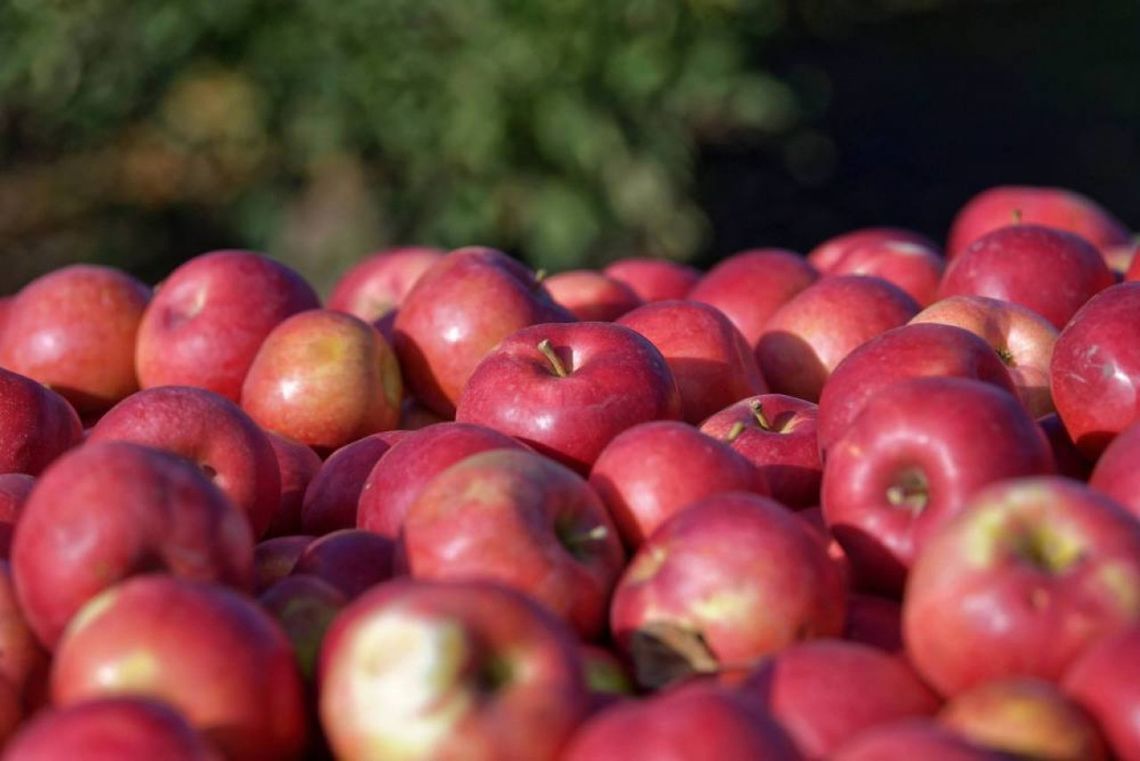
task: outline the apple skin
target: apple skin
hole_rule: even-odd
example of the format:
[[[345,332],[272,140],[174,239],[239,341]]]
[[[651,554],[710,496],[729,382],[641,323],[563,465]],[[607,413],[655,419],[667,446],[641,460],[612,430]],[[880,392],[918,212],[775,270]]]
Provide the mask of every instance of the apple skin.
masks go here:
[[[1123,280],[1135,280],[1140,273],[1140,266],[1137,262],[1137,255],[1140,251],[1140,244],[1134,240],[1130,243],[1102,248],[1100,252],[1106,264],[1116,277],[1118,281]],[[1131,270],[1133,277],[1128,277]]]
[[[1059,761],[1108,761],[1105,743],[1094,721],[1054,683],[1030,678],[1010,678],[986,682],[957,695],[944,705],[938,715],[939,722],[980,745],[1008,752],[1019,758],[1055,759]]]
[[[117,696],[95,699],[70,706],[45,711],[26,724],[4,749],[6,761],[56,761],[69,758],[81,758],[87,761],[121,761],[125,759],[161,759],[165,761],[222,761],[222,755],[195,731],[178,711],[160,700],[135,696]]]
[[[818,405],[801,399],[780,394],[762,394],[742,399],[713,414],[700,424],[701,432],[725,442],[755,465],[766,480],[772,497],[788,507],[799,509],[819,504],[822,467],[817,438]]]
[[[490,248],[469,247],[450,252],[423,274],[405,298],[396,316],[393,335],[395,348],[408,390],[420,403],[444,417],[452,417],[461,392],[478,363],[506,337],[526,326],[542,323],[573,322],[574,316],[555,302],[531,269],[501,252]]]
[[[774,654],[754,669],[739,689],[747,696],[757,701],[783,726],[805,758],[826,758],[862,731],[878,725],[909,717],[933,716],[941,704],[940,699],[903,660],[870,646],[834,639],[825,638],[794,644]]]
[[[842,639],[871,646],[892,654],[901,655],[905,652],[902,638],[902,614],[900,602],[893,599],[856,592],[848,596],[847,616]]]
[[[1014,756],[977,745],[931,718],[906,718],[873,727],[859,734],[829,757],[828,761],[893,761],[903,759],[912,759],[926,761],[1018,761]]]
[[[988,484],[1013,478],[1054,473],[1052,453],[1044,434],[1012,394],[976,380],[946,377],[926,377],[896,382],[871,398],[843,436],[832,446],[823,470],[822,507],[829,528],[846,551],[860,588],[896,596],[902,592],[907,573],[924,547],[952,517],[960,513],[973,495]]]
[[[10,556],[11,538],[19,516],[35,482],[32,476],[21,473],[2,473],[0,477],[0,558],[5,560]]]
[[[60,455],[81,442],[83,429],[80,419],[72,406],[61,395],[28,377],[0,368],[0,473],[22,473],[35,476]]]
[[[1065,428],[1059,416],[1055,412],[1038,418],[1038,424],[1044,432],[1052,450],[1058,474],[1078,481],[1087,482],[1092,474],[1093,466],[1076,447]]]
[[[248,519],[255,539],[264,536],[277,510],[281,495],[281,476],[273,446],[264,431],[238,406],[224,397],[203,389],[185,386],[165,386],[136,392],[106,413],[88,434],[87,443],[122,441],[158,448],[180,456],[199,467]]]
[[[852,351],[834,370],[820,396],[818,418],[818,447],[825,461],[829,451],[859,416],[871,398],[895,383],[921,377],[955,377],[984,381],[1016,397],[1017,390],[1005,365],[987,343],[967,330],[953,326],[923,323],[905,325],[885,332]]]
[[[347,601],[354,599],[371,587],[392,578],[394,571],[395,542],[388,538],[360,529],[343,529],[322,536],[307,545],[298,558],[290,574],[305,574],[315,576],[327,582],[343,594]]]
[[[252,361],[241,387],[241,407],[261,426],[326,453],[371,434],[395,428],[399,420],[403,390],[400,369],[394,352],[377,329],[353,316],[332,310],[323,309],[301,312],[280,322],[265,338]]]
[[[1140,521],[1140,422],[1135,422],[1123,430],[1107,447],[1097,461],[1088,480],[1089,486],[1116,501]]]
[[[1034,417],[1040,417],[1054,411],[1050,388],[1049,370],[1058,331],[1048,320],[1027,308],[1011,302],[979,296],[959,295],[944,298],[929,306],[913,318],[910,324],[927,323],[938,323],[960,327],[977,335],[992,347],[1002,359],[1023,403]]]
[[[324,462],[306,489],[301,509],[301,532],[319,536],[341,529],[355,528],[357,524],[357,506],[366,481],[374,466],[394,444],[406,435],[408,431],[394,430],[370,435],[342,447],[331,454]]]
[[[180,577],[229,584],[243,591],[251,589],[253,541],[246,517],[190,462],[166,452],[127,442],[97,442],[84,445],[59,459],[40,478],[25,505],[13,539],[11,561],[16,590],[29,624],[42,643],[53,650],[69,620],[96,594],[128,576],[160,570]]]
[[[555,302],[564,307],[580,321],[613,321],[644,303],[629,285],[596,271],[582,269],[565,271],[546,277],[543,282]]]
[[[645,305],[622,316],[616,323],[632,329],[649,340],[662,354],[675,380],[680,396],[683,420],[696,425],[721,409],[743,398],[764,393],[767,387],[757,365],[751,346],[728,318],[714,307],[697,301],[681,300],[667,300]]]
[[[632,329],[616,323],[588,322],[565,324],[543,324],[526,327],[506,338],[481,361],[467,382],[457,406],[456,421],[484,426],[511,436],[580,473],[587,473],[603,448],[619,433],[639,423],[663,419],[680,419],[682,403],[677,384],[665,358],[649,339]]]
[[[1115,436],[1140,417],[1140,324],[1135,317],[1140,311],[1140,283],[1125,282],[1111,287],[1093,297],[1076,314],[1057,339],[1050,368],[1052,394],[1059,416],[1077,448],[1091,461],[1095,461]]]
[[[231,759],[297,759],[304,748],[307,732],[302,680],[290,642],[274,619],[251,599],[223,586],[162,575],[144,575],[118,583],[87,604],[68,628],[55,653],[51,676],[53,705],[64,707],[95,698],[132,694],[162,699],[183,713],[192,726]]]
[[[336,587],[320,577],[308,574],[294,574],[278,580],[258,595],[257,601],[277,622],[289,640],[295,655],[300,673],[307,687],[315,684],[317,661],[324,635],[334,619],[349,601],[348,597]]]
[[[1140,724],[1136,719],[1140,695],[1140,626],[1133,625],[1118,632],[1107,635],[1093,643],[1065,673],[1061,683],[1065,693],[1077,701],[1096,721],[1110,745],[1112,753],[1121,761],[1140,761]]]
[[[633,665],[635,679],[644,687],[657,688],[689,675],[750,668],[763,658],[800,640],[841,634],[845,613],[846,589],[844,580],[823,546],[797,516],[771,499],[748,493],[727,493],[700,500],[672,516],[651,534],[627,566],[614,592],[610,610],[610,626],[615,642]]]
[[[746,250],[727,257],[711,268],[691,290],[686,298],[713,306],[724,314],[740,332],[750,347],[754,348],[759,340],[769,319],[776,310],[819,278],[819,272],[797,253],[782,249],[764,248]]]
[[[166,278],[145,311],[139,327],[135,357],[136,368],[141,387],[180,385],[202,387],[238,403],[243,380],[263,340],[278,323],[295,313],[320,307],[318,295],[297,272],[268,256],[250,251],[226,250],[201,254],[180,265]]]
[[[446,252],[436,248],[419,246],[408,246],[387,249],[371,253],[344,272],[334,285],[327,301],[327,307],[353,315],[363,321],[372,324],[391,316],[423,273],[438,261]]]
[[[1124,247],[1128,252],[1126,255],[1128,264],[1123,273],[1123,281],[1133,281],[1140,280],[1140,243],[1134,243]]]
[[[919,673],[942,694],[951,696],[986,681],[1011,676],[1030,676],[1054,681],[1100,637],[1140,621],[1140,524],[1120,506],[1080,483],[1056,476],[1002,481],[975,495],[965,509],[929,540],[912,568],[903,607],[903,629],[908,655]]]
[[[525,445],[510,436],[479,425],[456,422],[447,422],[432,425],[401,437],[376,463],[368,475],[360,492],[356,514],[357,527],[398,540],[406,512],[424,487],[437,475],[458,462],[476,453],[494,449],[528,449]]]
[[[39,277],[20,290],[9,307],[0,337],[0,366],[33,379],[58,392],[72,404],[81,415],[97,415],[139,388],[134,362],[136,338],[143,315],[151,296],[151,289],[126,273],[112,267],[84,264],[77,264],[60,268]]]
[[[603,274],[629,286],[644,303],[650,303],[654,301],[686,298],[690,291],[702,277],[702,273],[694,267],[670,260],[650,257],[630,257],[613,261],[602,270]]]
[[[894,242],[910,243],[937,250],[937,245],[929,238],[914,231],[896,227],[878,226],[857,229],[837,235],[821,243],[811,250],[806,257],[807,261],[823,274],[829,274],[834,265],[852,248],[864,245],[875,245]]]
[[[353,602],[338,616],[325,636],[319,667],[320,718],[334,755],[339,758],[366,759],[463,758],[472,761],[542,761],[556,758],[589,707],[589,698],[573,633],[550,612],[519,592],[488,582],[435,582],[400,580],[380,585]]]
[[[301,533],[301,513],[303,498],[309,484],[322,466],[321,458],[313,449],[301,443],[271,431],[265,431],[273,450],[277,461],[281,485],[281,496],[270,523],[265,532],[267,536],[286,536]]]
[[[885,241],[856,243],[850,246],[840,259],[833,264],[827,275],[868,275],[880,277],[894,284],[908,294],[923,308],[936,301],[939,285],[947,262],[936,247],[908,241],[887,240]]]
[[[610,595],[624,564],[624,553],[617,532],[602,501],[580,475],[536,453],[513,450],[493,450],[475,454],[449,467],[428,482],[408,509],[403,526],[401,547],[408,571],[414,578],[447,580],[492,579],[526,593],[559,615],[584,639],[594,639],[603,633]]]
[[[1001,227],[977,239],[951,261],[942,279],[938,293],[939,298],[961,295],[983,296],[1016,303],[1038,313],[1060,331],[1080,307],[1094,295],[1115,283],[1115,279],[1095,247],[1081,237],[1058,229],[1026,224]]]
[[[589,477],[589,483],[603,499],[627,548],[634,551],[670,516],[697,500],[723,492],[744,491],[768,496],[768,486],[759,469],[727,444],[704,434],[687,424],[676,421],[656,421],[632,427],[615,437],[597,458]]]
[[[1096,247],[1101,249],[1129,243],[1132,239],[1128,229],[1095,201],[1071,190],[1054,187],[1012,186],[999,186],[985,190],[973,197],[959,210],[951,224],[947,245],[947,257],[954,258],[980,237],[992,231],[1016,223],[1041,225],[1066,231],[1083,237]]]
[[[316,537],[307,535],[291,535],[275,537],[263,540],[256,544],[253,551],[253,594],[259,595],[279,580],[291,574],[298,559],[308,545],[315,541]]]
[[[50,655],[41,645],[29,625],[17,598],[9,563],[0,560],[0,680],[8,686],[26,713],[30,714],[39,708],[50,664]]]
[[[919,311],[919,305],[898,287],[880,278],[868,276],[845,275],[824,277],[795,296],[771,316],[757,345],[756,358],[771,391],[818,402],[825,382],[838,364],[858,346],[889,329],[903,325]]]

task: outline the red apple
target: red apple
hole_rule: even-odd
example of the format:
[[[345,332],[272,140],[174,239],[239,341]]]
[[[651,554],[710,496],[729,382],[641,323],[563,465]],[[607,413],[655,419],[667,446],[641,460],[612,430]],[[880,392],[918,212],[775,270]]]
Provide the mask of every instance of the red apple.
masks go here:
[[[297,559],[291,573],[312,575],[326,581],[344,595],[346,600],[352,600],[371,587],[392,577],[395,544],[392,539],[359,529],[343,529],[321,536],[307,545]]]
[[[299,442],[268,430],[266,433],[275,455],[280,473],[281,495],[277,506],[266,532],[267,536],[286,536],[302,532],[301,515],[303,498],[309,484],[322,466],[322,461],[313,449]]]
[[[613,261],[603,269],[603,274],[629,286],[642,301],[647,303],[659,300],[678,299],[685,298],[694,285],[699,281],[702,275],[700,271],[688,265],[665,259],[646,257],[631,257]]]
[[[871,646],[892,654],[901,655],[904,650],[901,627],[901,604],[893,599],[861,593],[853,593],[848,596],[847,616],[844,628],[843,639]]]
[[[38,707],[44,682],[47,676],[50,659],[48,652],[44,649],[29,626],[16,594],[8,561],[0,561],[0,680],[9,687],[19,703],[30,713]]]
[[[403,523],[402,547],[409,572],[417,579],[492,579],[527,593],[567,621],[583,638],[592,639],[603,633],[609,596],[625,561],[620,540],[603,503],[580,475],[531,451],[495,450],[475,454],[449,467],[429,481],[409,507]]]
[[[440,249],[418,246],[409,246],[386,249],[369,254],[343,273],[334,285],[327,303],[328,308],[346,312],[368,323],[375,323],[391,315],[424,272],[439,260],[445,253]]]
[[[1104,451],[1097,461],[1088,482],[1091,487],[1110,497],[1126,508],[1140,521],[1140,422],[1134,422],[1121,432]]]
[[[21,473],[2,473],[0,477],[0,559],[7,559],[10,554],[11,539],[15,525],[35,482],[32,476]]]
[[[279,579],[258,595],[258,602],[277,622],[291,643],[301,676],[307,685],[315,684],[317,661],[324,636],[332,622],[349,600],[347,596],[326,580],[310,574],[295,574]]]
[[[926,761],[1013,761],[1008,754],[974,744],[961,735],[929,718],[907,718],[875,726],[858,734],[829,757],[828,761],[893,761],[907,759]]]
[[[201,254],[180,265],[165,279],[146,310],[139,327],[135,358],[139,381],[144,388],[169,385],[188,385],[209,389],[237,403],[245,375],[263,339],[279,322],[298,312],[319,307],[319,300],[312,288],[296,271],[273,259],[255,252],[226,250]]]
[[[1093,470],[1093,466],[1076,447],[1059,417],[1055,412],[1038,418],[1038,424],[1044,432],[1052,450],[1056,464],[1058,474],[1083,482],[1087,482]]]
[[[448,583],[402,580],[378,586],[345,608],[326,634],[320,658],[320,717],[335,757],[448,758],[544,761],[556,759],[590,703],[572,633],[554,616],[522,594],[489,582]]]
[[[527,327],[506,338],[481,361],[469,379],[457,404],[456,421],[481,425],[514,437],[580,473],[587,473],[601,451],[619,433],[643,422],[681,417],[681,401],[676,382],[662,353],[646,338],[630,328],[614,323],[591,322],[564,324],[543,324]]]
[[[320,536],[339,529],[355,528],[357,524],[357,505],[366,481],[374,466],[389,449],[408,432],[399,430],[378,433],[362,438],[335,451],[325,460],[305,491],[301,512],[301,527],[304,532]]]
[[[126,442],[90,443],[63,456],[41,476],[26,503],[13,539],[11,561],[16,589],[27,620],[41,642],[53,649],[71,617],[93,596],[127,576],[160,570],[189,579],[215,581],[247,590],[251,587],[253,541],[244,515],[188,461],[168,453]]]
[[[642,299],[625,283],[593,270],[580,269],[562,272],[546,277],[543,282],[554,301],[567,309],[580,321],[612,321],[642,304]]]
[[[399,419],[403,388],[395,353],[375,328],[353,316],[332,310],[309,310],[285,319],[266,336],[248,370],[241,388],[241,406],[259,425],[326,453],[371,434],[395,428]]]
[[[77,413],[62,396],[28,377],[0,368],[0,473],[23,473],[34,476],[65,451],[81,442],[83,428]]]
[[[124,272],[105,266],[77,264],[57,269],[39,277],[20,290],[9,308],[0,337],[0,366],[33,379],[60,393],[83,415],[97,415],[139,388],[134,363],[136,336],[151,294],[147,286]]]
[[[1079,483],[1058,477],[1005,480],[977,494],[960,514],[929,539],[913,566],[903,605],[903,630],[909,658],[924,678],[944,695],[954,695],[988,680],[1013,676],[1032,676],[1054,681],[1100,637],[1140,621],[1140,524],[1120,506]]]
[[[854,243],[828,270],[828,275],[867,275],[880,277],[894,284],[907,293],[922,307],[928,306],[935,301],[939,285],[946,263],[940,251],[934,246],[908,241],[887,240],[872,242]]]
[[[1113,755],[1121,761],[1137,761],[1140,757],[1140,725],[1137,721],[1140,694],[1140,627],[1134,624],[1121,631],[1105,636],[1094,643],[1072,665],[1063,676],[1063,687],[1066,693],[1083,706],[1094,718],[1110,744]]]
[[[822,273],[828,274],[834,265],[852,248],[863,245],[876,245],[894,242],[911,243],[937,250],[936,244],[925,236],[913,231],[901,228],[880,226],[856,229],[833,237],[823,242],[810,251],[806,260]]]
[[[256,544],[253,551],[253,593],[259,595],[279,580],[291,574],[298,559],[308,545],[315,541],[316,537],[305,535],[271,537]]]
[[[1123,280],[1128,281],[1133,281],[1140,280],[1140,242],[1134,242],[1122,247],[1126,253],[1122,256],[1127,260],[1127,264],[1123,271]],[[1102,251],[1102,254],[1108,255],[1107,253]]]
[[[1118,280],[1135,280],[1140,274],[1140,263],[1137,263],[1137,255],[1140,251],[1140,245],[1135,239],[1129,243],[1111,246],[1101,249],[1101,254],[1106,264]]]

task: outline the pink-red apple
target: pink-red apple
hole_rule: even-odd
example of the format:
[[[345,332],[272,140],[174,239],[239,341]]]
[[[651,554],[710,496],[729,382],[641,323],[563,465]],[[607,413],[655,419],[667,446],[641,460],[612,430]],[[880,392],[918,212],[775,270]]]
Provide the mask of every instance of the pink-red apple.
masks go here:
[[[1138,761],[1140,757],[1140,724],[1136,721],[1140,709],[1140,626],[1133,625],[1125,629],[1108,635],[1098,640],[1065,672],[1062,683],[1065,692],[1076,700],[1096,721],[1110,745],[1112,753],[1121,761]]]
[[[343,273],[334,285],[328,299],[327,307],[351,314],[368,323],[374,324],[392,316],[406,295],[426,270],[438,261],[444,253],[441,249],[419,246],[408,246],[382,250],[369,254]]]
[[[917,232],[901,228],[880,226],[861,228],[837,235],[819,244],[808,253],[806,260],[822,273],[828,274],[834,265],[852,248],[864,245],[877,245],[895,242],[910,243],[937,250],[937,246],[932,240]]]
[[[0,473],[21,473],[36,476],[50,463],[65,451],[80,443],[83,431],[80,419],[74,409],[62,396],[28,377],[0,368]]]
[[[543,282],[555,302],[563,306],[578,319],[584,321],[612,321],[643,304],[642,300],[629,285],[597,271],[581,269],[562,272],[546,277]]]
[[[355,528],[357,524],[357,506],[366,481],[376,462],[408,432],[398,430],[379,433],[364,437],[333,452],[324,462],[306,489],[301,509],[301,528],[303,532],[319,536],[341,529]]]
[[[640,299],[646,303],[661,300],[685,298],[694,285],[701,279],[702,273],[692,266],[666,259],[647,257],[629,257],[612,262],[603,269],[603,274],[629,286]]]

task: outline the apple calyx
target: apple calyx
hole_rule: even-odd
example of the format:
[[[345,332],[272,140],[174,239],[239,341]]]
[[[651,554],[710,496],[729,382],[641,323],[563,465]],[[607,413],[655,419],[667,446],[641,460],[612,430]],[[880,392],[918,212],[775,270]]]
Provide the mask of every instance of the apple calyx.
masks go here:
[[[674,623],[664,622],[650,622],[632,632],[630,644],[635,680],[641,686],[652,689],[658,689],[680,679],[699,674],[711,674],[720,671],[720,664],[699,632]]]
[[[1001,360],[1007,367],[1011,367],[1015,366],[1014,356],[1012,352],[1009,348],[1002,346],[1004,347],[995,347],[995,350]]]
[[[929,484],[923,471],[915,466],[904,469],[897,474],[894,481],[886,490],[886,500],[891,506],[904,508],[919,514],[929,503]]]
[[[1048,527],[1037,527],[1011,536],[1014,554],[1031,566],[1050,575],[1061,575],[1081,561],[1083,555],[1082,548],[1079,543]]]
[[[609,534],[606,525],[598,525],[584,531],[574,529],[567,525],[559,525],[555,530],[560,543],[571,555],[580,560],[584,559],[592,554],[591,546],[604,541],[608,538]]]
[[[476,667],[473,681],[479,693],[483,695],[493,695],[499,692],[513,681],[514,672],[510,663],[505,657],[490,655],[479,661]]]
[[[569,374],[564,364],[553,347],[549,339],[543,339],[537,345],[538,350],[544,355],[554,370],[554,374],[561,378],[568,377]]]

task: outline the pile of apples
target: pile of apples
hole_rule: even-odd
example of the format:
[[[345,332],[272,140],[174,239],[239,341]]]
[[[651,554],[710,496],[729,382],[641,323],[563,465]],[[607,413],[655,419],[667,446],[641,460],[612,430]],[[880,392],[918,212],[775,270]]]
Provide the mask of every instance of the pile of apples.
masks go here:
[[[604,268],[544,275],[491,248],[398,248],[373,254],[343,274],[325,304],[299,274],[265,255],[243,251],[208,252],[181,265],[153,288],[114,268],[76,264],[44,275],[0,303],[0,723],[5,759],[490,759],[495,761],[685,759],[1140,759],[1140,281],[1140,257],[1128,229],[1092,200],[1062,189],[1004,186],[971,198],[955,218],[944,250],[914,231],[864,228],[824,242],[807,255],[771,248],[739,252],[705,272],[664,260],[631,257]]]

